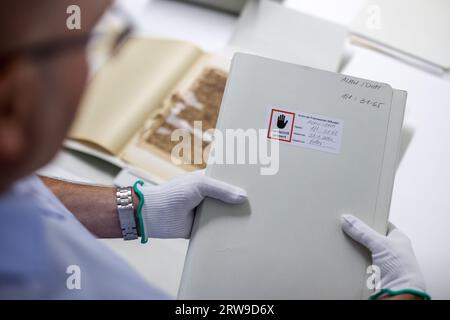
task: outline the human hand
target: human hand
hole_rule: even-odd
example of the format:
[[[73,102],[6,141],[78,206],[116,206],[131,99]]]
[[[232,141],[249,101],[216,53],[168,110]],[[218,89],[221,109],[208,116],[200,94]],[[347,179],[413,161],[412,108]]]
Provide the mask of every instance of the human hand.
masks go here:
[[[157,186],[148,186],[144,185],[141,189],[144,199],[144,203],[141,211],[144,228],[145,233],[147,237],[164,238],[189,238],[191,233],[195,209],[202,201],[206,197],[211,197],[232,204],[243,203],[247,196],[245,190],[228,184],[218,180],[205,176],[202,171],[197,171],[179,176],[168,182]]]
[[[351,215],[343,215],[341,218],[341,226],[345,233],[371,251],[372,255],[373,265],[378,266],[381,272],[381,290],[371,297],[374,299],[387,295],[394,296],[407,293],[429,299],[429,295],[425,293],[426,288],[424,279],[419,267],[409,238],[393,225],[390,225],[387,236],[380,234],[372,229],[359,219]]]

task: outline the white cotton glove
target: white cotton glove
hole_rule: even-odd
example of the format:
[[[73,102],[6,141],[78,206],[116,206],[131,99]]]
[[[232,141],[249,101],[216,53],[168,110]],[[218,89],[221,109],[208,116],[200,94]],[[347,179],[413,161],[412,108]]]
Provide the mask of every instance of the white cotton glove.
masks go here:
[[[381,272],[381,290],[371,297],[376,298],[386,295],[395,295],[403,293],[410,293],[418,295],[424,298],[430,298],[425,292],[426,288],[424,279],[420,270],[412,247],[411,242],[407,236],[391,224],[389,228],[387,236],[380,234],[372,229],[359,219],[351,215],[343,215],[341,218],[341,226],[345,233],[371,251],[372,255],[373,265],[378,266]]]
[[[211,197],[232,204],[242,203],[247,197],[246,192],[242,189],[212,178],[205,176],[202,170],[190,173],[184,174],[166,183],[156,186],[145,185],[140,188],[144,197],[144,203],[141,211],[144,228],[145,233],[147,237],[162,238],[189,238],[190,236],[194,217],[194,210],[202,201],[206,197]]]

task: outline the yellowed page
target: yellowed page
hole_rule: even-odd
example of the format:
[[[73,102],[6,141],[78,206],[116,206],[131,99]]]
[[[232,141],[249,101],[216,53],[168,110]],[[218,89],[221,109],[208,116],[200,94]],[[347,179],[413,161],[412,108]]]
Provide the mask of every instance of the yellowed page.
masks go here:
[[[120,157],[129,164],[143,170],[151,176],[153,181],[158,183],[169,180],[179,173],[203,168],[205,163],[186,163],[179,165],[171,162],[171,149],[180,141],[171,141],[171,134],[175,129],[182,128],[189,130],[192,139],[201,132],[192,130],[194,121],[202,121],[202,132],[215,126],[229,67],[229,59],[218,55],[203,54],[177,84],[163,102],[161,108],[147,120],[144,126],[137,132]],[[193,143],[191,156],[195,154],[201,156],[204,149],[208,145],[208,141],[203,141],[198,144],[196,149]]]
[[[117,155],[126,144],[143,125],[146,120],[187,70],[202,53],[200,49],[189,43],[166,39],[132,38],[125,45],[116,56],[112,57],[99,71],[90,83],[82,100],[76,121],[69,134],[69,138],[75,139],[95,144],[109,152]]]

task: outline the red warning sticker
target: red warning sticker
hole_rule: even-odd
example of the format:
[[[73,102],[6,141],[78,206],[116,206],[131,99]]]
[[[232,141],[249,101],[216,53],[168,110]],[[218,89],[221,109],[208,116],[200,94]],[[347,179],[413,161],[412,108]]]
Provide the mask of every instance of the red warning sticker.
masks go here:
[[[275,139],[287,142],[291,142],[292,138],[295,118],[295,113],[278,109],[271,109],[269,124],[268,133],[268,139]]]

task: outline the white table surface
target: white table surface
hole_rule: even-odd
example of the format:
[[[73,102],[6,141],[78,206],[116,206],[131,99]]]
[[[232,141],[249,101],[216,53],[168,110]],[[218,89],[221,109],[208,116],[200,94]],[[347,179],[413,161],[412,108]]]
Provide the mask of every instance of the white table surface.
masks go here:
[[[394,87],[409,91],[403,132],[402,155],[396,176],[391,207],[390,220],[410,237],[427,282],[429,293],[436,299],[450,299],[450,191],[450,81],[417,69],[379,53],[351,46],[351,59],[343,69],[343,73],[389,83]],[[157,0],[149,1],[135,0],[124,3],[136,18],[141,35],[172,37],[191,41],[207,51],[218,51],[224,46],[231,34],[236,18],[231,15],[177,2]],[[150,282],[173,296],[177,293],[187,247],[188,240],[166,240],[150,239],[150,245],[143,246],[136,242],[126,242],[118,240],[101,240],[123,257]],[[92,163],[89,158],[79,154],[62,150],[46,171],[55,175],[76,176],[81,179],[110,185],[118,170],[101,162]],[[349,0],[336,2],[331,0],[288,0],[287,6],[340,23],[347,25],[363,4],[365,0]]]

